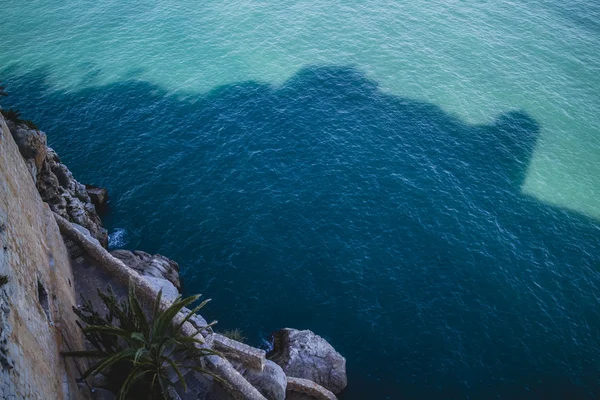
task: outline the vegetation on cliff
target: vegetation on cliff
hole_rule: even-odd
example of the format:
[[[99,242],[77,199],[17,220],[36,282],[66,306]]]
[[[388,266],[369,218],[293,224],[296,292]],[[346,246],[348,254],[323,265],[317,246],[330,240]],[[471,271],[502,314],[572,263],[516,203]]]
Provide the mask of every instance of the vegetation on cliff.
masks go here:
[[[236,328],[235,329],[225,330],[220,333],[224,336],[230,339],[243,343],[245,343],[247,339],[243,334],[243,330]]]
[[[93,350],[86,350],[64,353],[68,356],[88,358],[95,361],[82,375],[82,379],[101,374],[107,377],[110,390],[118,394],[118,399],[158,399],[169,398],[169,388],[175,385],[168,377],[175,374],[183,388],[188,390],[181,370],[192,370],[206,374],[213,375],[201,367],[200,361],[203,357],[220,354],[213,350],[197,346],[204,344],[199,333],[207,327],[199,328],[197,335],[186,336],[181,333],[181,327],[210,300],[205,300],[197,306],[180,322],[174,324],[174,318],[182,309],[198,300],[200,295],[191,296],[184,299],[179,297],[167,309],[161,310],[159,306],[161,301],[162,291],[158,295],[152,309],[151,318],[147,318],[135,294],[134,284],[130,284],[129,295],[127,301],[120,302],[110,287],[104,293],[99,290],[98,294],[109,312],[102,316],[95,308],[91,301],[84,299],[81,309],[73,309],[84,325],[78,323]]]

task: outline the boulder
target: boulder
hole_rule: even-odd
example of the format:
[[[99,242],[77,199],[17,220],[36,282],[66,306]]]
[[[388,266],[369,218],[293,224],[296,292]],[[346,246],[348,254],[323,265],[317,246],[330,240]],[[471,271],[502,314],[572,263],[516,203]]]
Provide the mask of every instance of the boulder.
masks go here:
[[[257,388],[262,395],[266,397],[267,400],[285,400],[286,396],[287,378],[281,367],[275,363],[269,360],[266,360],[262,372],[252,368],[245,369],[240,365],[239,367],[234,364],[238,370],[250,384]]]
[[[85,187],[87,192],[98,213],[102,212],[106,207],[108,199],[108,190],[105,188],[92,185],[87,185],[86,183]]]
[[[110,252],[113,256],[119,259],[129,267],[137,271],[142,275],[165,279],[174,285],[177,290],[181,289],[179,277],[179,265],[175,262],[159,254],[154,255],[141,251],[130,251],[121,249]]]
[[[347,386],[346,361],[326,340],[309,330],[298,330],[286,328],[274,333],[274,349],[268,353],[267,357],[282,367],[285,374],[291,377],[307,379],[317,383],[337,395]]]

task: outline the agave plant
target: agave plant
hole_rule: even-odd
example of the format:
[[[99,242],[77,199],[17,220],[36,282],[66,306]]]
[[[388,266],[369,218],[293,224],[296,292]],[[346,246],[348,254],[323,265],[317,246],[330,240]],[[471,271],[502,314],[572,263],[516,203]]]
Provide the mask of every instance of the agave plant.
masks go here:
[[[66,356],[87,358],[96,361],[82,374],[82,379],[101,374],[106,376],[112,390],[118,393],[118,400],[135,398],[156,399],[168,398],[169,387],[175,386],[168,377],[174,374],[187,392],[187,386],[181,370],[192,370],[213,376],[201,367],[201,357],[219,354],[213,350],[198,346],[204,342],[195,336],[212,324],[201,328],[192,336],[186,336],[181,333],[181,327],[211,299],[205,300],[197,306],[180,322],[174,323],[175,316],[184,308],[199,299],[200,295],[184,298],[179,297],[166,309],[160,310],[162,291],[158,295],[152,310],[152,317],[148,319],[136,297],[134,285],[130,283],[128,300],[120,303],[111,288],[105,294],[98,290],[98,294],[108,309],[108,314],[102,316],[95,310],[91,301],[84,298],[81,309],[73,309],[86,326],[78,323],[86,338],[94,349],[64,353]]]

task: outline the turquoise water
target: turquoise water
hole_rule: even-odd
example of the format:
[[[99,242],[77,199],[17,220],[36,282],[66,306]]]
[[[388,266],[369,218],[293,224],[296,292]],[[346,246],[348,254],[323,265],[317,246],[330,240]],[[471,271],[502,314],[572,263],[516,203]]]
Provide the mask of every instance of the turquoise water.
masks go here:
[[[112,209],[105,219],[114,246],[159,252],[180,262],[186,293],[201,292],[214,299],[206,317],[219,319],[221,328],[241,327],[252,344],[265,346],[271,331],[286,326],[312,329],[326,338],[348,358],[349,386],[342,399],[455,398],[591,398],[599,396],[600,326],[599,288],[600,242],[600,2],[446,1],[234,2],[53,1],[4,2],[0,35],[0,78],[11,95],[2,104],[16,107],[47,131],[52,145],[80,180],[109,187]]]

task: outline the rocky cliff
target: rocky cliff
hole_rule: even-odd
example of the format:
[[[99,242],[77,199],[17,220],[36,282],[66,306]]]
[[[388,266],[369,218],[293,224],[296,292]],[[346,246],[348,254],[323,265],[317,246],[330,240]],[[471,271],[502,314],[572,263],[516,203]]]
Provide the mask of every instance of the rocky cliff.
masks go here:
[[[60,160],[56,152],[47,146],[47,138],[44,132],[30,128],[25,125],[7,121],[7,125],[16,143],[43,201],[49,205],[51,210],[64,218],[85,228],[106,248],[108,243],[108,235],[106,229],[102,228],[102,223],[86,187],[75,179],[69,169]],[[90,187],[91,194],[96,196],[97,188]]]
[[[41,153],[31,154],[27,161],[23,159],[4,119],[0,116],[0,272],[8,282],[0,287],[0,399],[70,399],[85,398],[84,392],[80,391],[75,380],[80,374],[76,364],[65,361],[59,352],[82,348],[83,340],[71,309],[76,304],[71,266],[67,251],[50,208],[41,198],[36,187],[35,176],[46,168],[51,168],[47,160],[51,155]],[[41,135],[29,139],[46,141]]]

